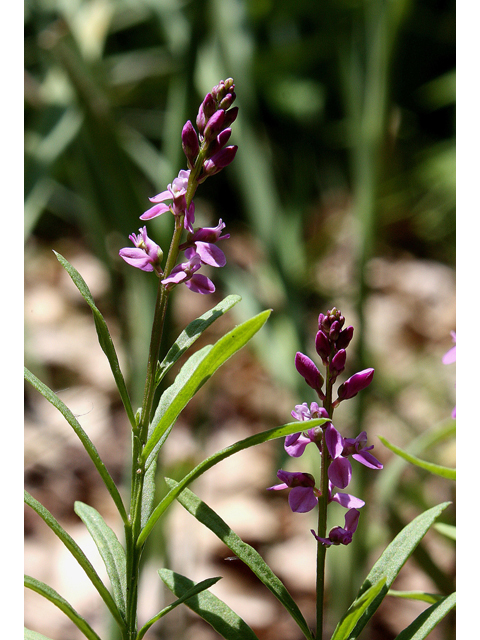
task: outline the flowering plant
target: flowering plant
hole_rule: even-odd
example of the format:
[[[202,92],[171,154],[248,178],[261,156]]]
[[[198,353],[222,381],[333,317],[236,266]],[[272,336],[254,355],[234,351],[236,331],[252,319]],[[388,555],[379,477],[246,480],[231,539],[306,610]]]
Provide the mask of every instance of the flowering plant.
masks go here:
[[[182,410],[217,369],[251,340],[267,321],[271,311],[264,311],[235,327],[213,344],[205,346],[187,359],[172,385],[158,396],[157,392],[166,374],[208,327],[241,300],[232,294],[186,327],[162,358],[160,353],[166,310],[173,290],[182,283],[192,292],[207,296],[216,290],[211,278],[199,271],[204,267],[222,268],[227,260],[218,243],[230,237],[221,218],[215,227],[195,227],[195,194],[199,185],[234,161],[238,146],[227,144],[239,108],[231,107],[236,97],[232,78],[215,85],[201,103],[195,126],[189,120],[182,129],[181,141],[188,168],[181,170],[164,191],[149,199],[154,204],[139,217],[144,223],[167,212],[174,216],[174,230],[165,261],[161,247],[149,237],[146,224],[128,237],[134,246],[120,249],[119,256],[129,265],[157,276],[158,283],[142,406],[134,411],[108,327],[81,275],[61,254],[56,255],[92,311],[100,345],[107,357],[132,433],[130,487],[128,504],[78,419],[60,398],[27,369],[24,377],[64,416],[85,448],[113,500],[124,527],[124,541],[120,541],[98,511],[77,500],[75,510],[96,543],[107,570],[109,589],[78,545],[41,503],[26,492],[25,500],[67,547],[98,591],[117,626],[122,640],[142,640],[153,625],[183,602],[201,616],[226,640],[257,639],[253,629],[208,589],[221,578],[208,578],[198,583],[167,568],[159,569],[159,576],[177,599],[145,621],[138,621],[139,584],[142,554],[151,531],[175,500],[226,544],[255,574],[285,608],[306,640],[322,640],[326,549],[351,543],[360,523],[363,499],[341,491],[349,485],[353,471],[352,460],[372,470],[382,470],[382,464],[373,455],[364,430],[354,438],[342,436],[333,423],[333,411],[343,402],[354,397],[371,384],[375,371],[371,368],[355,373],[338,386],[334,400],[334,387],[346,366],[346,350],[353,337],[353,331],[337,308],[319,316],[315,347],[325,369],[324,376],[310,357],[298,352],[294,362],[298,372],[316,393],[320,402],[298,404],[292,412],[295,421],[245,438],[208,457],[190,471],[178,483],[166,477],[167,492],[155,503],[155,478],[158,455]],[[317,615],[315,632],[286,588],[256,550],[241,540],[223,520],[188,488],[194,480],[221,461],[238,452],[277,438],[285,438],[285,451],[291,458],[300,458],[309,444],[315,445],[320,457],[320,485],[310,472],[279,470],[280,484],[269,487],[272,492],[290,488],[288,501],[293,512],[304,513],[318,507],[318,526],[311,539],[317,546]],[[357,597],[337,626],[331,640],[356,638],[378,607],[407,558],[448,503],[443,503],[419,516],[402,531],[382,554],[363,584]],[[25,584],[60,608],[89,640],[100,640],[96,631],[65,599],[45,583],[27,575]],[[433,627],[453,605],[453,598],[437,598],[425,617],[425,629]],[[327,532],[327,508],[332,501],[347,509],[344,521]],[[26,629],[25,638],[33,640],[45,637]],[[412,637],[417,627],[412,627],[404,637]]]

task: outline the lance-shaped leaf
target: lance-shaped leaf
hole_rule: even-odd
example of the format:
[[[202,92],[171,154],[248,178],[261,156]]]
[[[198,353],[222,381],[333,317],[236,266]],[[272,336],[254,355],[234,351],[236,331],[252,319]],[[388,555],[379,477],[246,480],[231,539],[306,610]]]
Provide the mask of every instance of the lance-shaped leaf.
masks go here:
[[[312,636],[305,620],[297,605],[282,582],[265,562],[258,552],[239,537],[220,516],[190,490],[185,488],[177,497],[178,502],[200,522],[212,531],[239,559],[245,563],[260,580],[282,604],[302,631],[307,640],[312,640]],[[169,487],[174,488],[179,484],[173,480],[165,478]]]
[[[186,600],[185,604],[214,628],[221,636],[227,640],[258,640],[258,638],[249,626],[229,607],[224,602],[208,591],[202,591],[202,592]],[[196,584],[193,581],[182,575],[166,569],[160,569],[159,575],[168,588],[178,597],[182,596]]]
[[[40,581],[27,575],[26,574],[24,583],[26,587],[38,593],[50,601],[67,615],[71,620],[89,640],[101,640],[100,638],[83,617],[79,615],[71,605],[52,588]],[[43,636],[37,636],[41,638]]]
[[[364,612],[377,596],[383,588],[386,582],[386,576],[376,584],[373,585],[358,598],[354,602],[347,612],[341,619],[337,625],[333,634],[330,640],[347,640]]]
[[[24,491],[25,497],[25,503],[35,510],[37,514],[41,517],[63,543],[75,558],[95,587],[114,617],[121,629],[124,629],[125,623],[122,615],[110,593],[100,578],[92,565],[84,553],[73,539],[61,526],[49,511],[26,491]]]
[[[445,596],[416,590],[414,591],[401,591],[390,589],[387,595],[404,599],[408,599],[421,601],[433,604],[445,598]]]
[[[110,475],[99,455],[94,445],[71,411],[50,388],[42,382],[25,367],[25,379],[36,389],[64,416],[66,420],[74,430],[98,471],[115,503],[124,522],[128,522],[128,517],[119,492],[117,487]]]
[[[157,386],[166,374],[175,363],[212,323],[223,315],[242,299],[236,295],[229,295],[217,305],[198,318],[188,324],[186,328],[181,333],[166,355],[162,362],[159,364],[156,375],[156,384]]]
[[[422,640],[428,636],[436,625],[455,607],[457,594],[453,593],[432,605],[418,616],[415,620],[396,637],[396,640]]]
[[[456,471],[455,469],[443,466],[423,460],[411,454],[392,444],[383,437],[382,436],[378,436],[383,444],[394,453],[409,462],[429,472],[447,479],[456,480]]]
[[[238,452],[248,448],[268,441],[274,439],[286,436],[299,431],[299,422],[297,421],[256,434],[231,445],[207,458],[196,467],[180,481],[176,487],[170,490],[168,494],[164,497],[154,510],[142,530],[137,540],[137,545],[139,548],[143,545],[156,522],[168,507],[172,503],[185,487],[217,463]],[[329,420],[322,418],[301,422],[301,430],[307,430],[323,424]]]
[[[360,589],[359,594],[349,610],[356,607],[356,603],[368,589],[382,581],[384,584],[380,591],[361,616],[352,632],[348,636],[348,640],[356,639],[368,621],[380,605],[403,565],[412,554],[426,533],[438,517],[451,502],[444,502],[419,515],[399,533],[385,550],[372,568]]]
[[[220,339],[213,345],[201,350],[202,358],[196,354],[195,364],[193,367],[190,358],[182,369],[181,379],[177,386],[174,382],[175,392],[167,408],[158,409],[153,419],[152,424],[151,434],[142,453],[142,458],[145,463],[160,440],[169,427],[173,424],[182,410],[195,394],[219,367],[248,342],[261,328],[265,323],[272,311],[266,310],[236,327]]]
[[[146,623],[140,630],[137,635],[136,640],[141,640],[150,627],[157,621],[175,608],[189,598],[209,588],[218,582],[222,577],[214,577],[202,581],[186,591],[183,596],[179,598],[174,602],[163,609]],[[159,570],[159,575],[160,573],[162,570]]]
[[[120,612],[125,618],[126,608],[126,559],[124,549],[113,530],[106,524],[99,512],[95,509],[77,500],[74,507],[76,513],[84,523],[96,544],[100,554],[105,564],[112,587],[113,596]]]
[[[82,277],[74,267],[62,256],[58,253],[54,251],[57,258],[68,273],[82,296],[90,307],[92,311],[95,325],[100,345],[108,360],[120,395],[132,428],[136,426],[134,414],[129,396],[112,339],[105,321],[94,301],[91,292]]]

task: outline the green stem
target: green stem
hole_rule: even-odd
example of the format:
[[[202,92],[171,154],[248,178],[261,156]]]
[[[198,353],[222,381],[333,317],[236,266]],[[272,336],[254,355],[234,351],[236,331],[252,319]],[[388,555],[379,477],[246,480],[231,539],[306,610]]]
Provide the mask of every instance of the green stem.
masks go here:
[[[321,472],[320,487],[321,495],[318,501],[318,536],[322,538],[327,538],[327,514],[329,487],[328,484],[328,469],[330,462],[326,443],[325,432],[325,428],[322,428],[321,455]],[[324,617],[325,581],[326,546],[317,541],[316,607],[316,619],[317,623],[316,632],[316,640],[322,640],[323,635]],[[332,395],[333,389],[333,384],[328,366],[327,365],[326,376],[326,395],[323,405],[331,419],[333,416]]]

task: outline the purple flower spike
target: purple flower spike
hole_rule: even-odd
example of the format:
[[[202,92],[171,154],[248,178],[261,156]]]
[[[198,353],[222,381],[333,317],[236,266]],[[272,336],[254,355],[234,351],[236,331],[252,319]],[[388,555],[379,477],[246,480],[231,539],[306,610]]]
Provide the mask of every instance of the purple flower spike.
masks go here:
[[[374,373],[374,368],[369,368],[355,374],[345,381],[338,389],[338,396],[335,402],[337,405],[340,401],[352,398],[360,391],[366,388],[371,383]]]
[[[318,499],[315,493],[315,481],[311,474],[299,472],[288,472],[280,469],[277,473],[277,477],[284,482],[268,488],[267,490],[282,490],[287,488],[291,488],[288,500],[291,508],[293,512],[304,513],[312,510],[318,504]]]
[[[119,255],[129,264],[146,272],[150,272],[155,269],[157,273],[161,273],[160,263],[163,257],[163,252],[159,246],[147,236],[147,231],[145,226],[139,230],[139,235],[131,234],[129,238],[135,246],[135,248],[124,248],[119,251]]]
[[[323,394],[321,390],[324,381],[318,369],[311,359],[299,352],[297,352],[295,358],[295,365],[297,370],[304,378],[308,385],[314,389],[322,399]]]
[[[356,509],[350,509],[345,515],[345,528],[340,527],[338,526],[333,528],[330,532],[328,538],[320,538],[312,529],[311,531],[315,538],[325,546],[338,545],[347,545],[351,543],[355,532],[357,528],[360,512]]]

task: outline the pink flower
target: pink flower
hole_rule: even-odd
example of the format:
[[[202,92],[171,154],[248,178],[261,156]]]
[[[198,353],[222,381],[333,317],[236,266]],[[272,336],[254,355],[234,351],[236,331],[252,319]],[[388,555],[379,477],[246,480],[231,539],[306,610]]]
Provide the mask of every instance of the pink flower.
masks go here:
[[[186,196],[190,174],[190,170],[181,170],[176,178],[168,186],[166,190],[149,199],[156,204],[139,217],[143,220],[150,220],[170,210],[175,215],[185,215],[184,226],[187,230],[193,232],[194,212],[194,206],[193,201],[187,211]],[[173,200],[171,205],[165,204],[165,200]]]
[[[221,219],[216,227],[208,228],[202,228],[198,229],[194,232],[189,233],[186,242],[180,245],[179,250],[185,250],[188,248],[194,248],[196,252],[200,255],[201,261],[205,264],[216,267],[223,267],[226,263],[224,252],[215,245],[220,240],[229,238],[230,234],[221,235],[222,230],[226,227]]]
[[[201,274],[196,273],[201,267],[202,262],[200,256],[195,250],[190,248],[185,251],[187,261],[176,266],[167,277],[160,282],[170,288],[178,284],[183,283],[192,291],[202,294],[209,294],[215,292],[215,287],[209,278]]]
[[[325,546],[338,545],[342,544],[347,545],[351,543],[353,538],[353,535],[357,528],[360,512],[356,509],[350,509],[345,515],[345,526],[344,528],[337,526],[331,529],[328,538],[320,538],[312,529],[311,531],[315,538]]]
[[[155,270],[159,273],[161,273],[160,265],[163,255],[161,248],[147,236],[147,231],[145,226],[139,230],[139,235],[131,234],[129,238],[135,246],[135,248],[124,248],[119,251],[119,255],[129,264],[135,267],[148,272]]]

